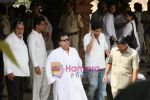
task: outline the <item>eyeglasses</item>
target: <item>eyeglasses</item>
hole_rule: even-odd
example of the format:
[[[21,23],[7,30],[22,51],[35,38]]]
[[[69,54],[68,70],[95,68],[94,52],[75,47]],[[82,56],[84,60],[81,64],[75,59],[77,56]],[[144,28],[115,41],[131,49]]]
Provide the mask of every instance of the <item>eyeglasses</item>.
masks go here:
[[[60,40],[63,42],[69,41],[69,39],[63,39],[65,40]]]

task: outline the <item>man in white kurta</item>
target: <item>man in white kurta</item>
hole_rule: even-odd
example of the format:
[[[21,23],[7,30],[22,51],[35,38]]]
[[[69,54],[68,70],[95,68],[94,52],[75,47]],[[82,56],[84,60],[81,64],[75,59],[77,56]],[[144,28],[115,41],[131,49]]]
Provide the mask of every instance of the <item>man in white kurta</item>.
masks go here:
[[[23,36],[24,28],[23,21],[19,19],[17,19],[13,24],[13,31],[5,40],[8,44],[11,50],[11,51],[15,58],[17,62],[18,66],[13,63],[7,56],[4,52],[3,56],[4,66],[4,71],[7,88],[8,94],[8,99],[11,100],[23,100],[24,88],[24,78],[30,76],[29,67],[29,60],[27,47],[23,40]]]
[[[49,95],[50,87],[51,86],[47,84],[47,79],[45,73],[45,66],[47,55],[46,48],[43,36],[42,37],[42,32],[45,28],[45,20],[43,16],[37,16],[36,18],[35,16],[34,23],[34,28],[30,34],[28,38],[28,42],[29,52],[31,60],[31,62],[33,65],[33,99],[31,100],[47,100],[47,99]]]
[[[103,25],[104,31],[103,32],[105,35],[106,39],[109,49],[111,49],[112,45],[112,43],[110,42],[115,42],[116,40],[116,33],[114,23],[114,18],[113,14],[114,14],[116,8],[114,4],[110,4],[109,6],[108,4],[108,12],[104,15],[103,20]],[[111,39],[112,41],[110,41]]]
[[[69,42],[68,37],[66,34],[62,34],[61,36],[60,34],[59,43],[60,47],[52,51],[48,57],[46,64],[46,74],[48,79],[48,83],[51,84],[53,83],[53,100],[87,100],[87,99],[81,80],[81,74],[83,70],[82,66],[82,62],[78,54],[78,53],[75,48],[69,47]],[[59,71],[59,73],[55,74],[54,70],[52,71],[52,66],[55,67],[55,69],[59,66],[60,70]],[[55,70],[56,71],[58,71],[59,70]],[[55,63],[54,65],[52,64]],[[60,67],[61,65],[61,69]]]

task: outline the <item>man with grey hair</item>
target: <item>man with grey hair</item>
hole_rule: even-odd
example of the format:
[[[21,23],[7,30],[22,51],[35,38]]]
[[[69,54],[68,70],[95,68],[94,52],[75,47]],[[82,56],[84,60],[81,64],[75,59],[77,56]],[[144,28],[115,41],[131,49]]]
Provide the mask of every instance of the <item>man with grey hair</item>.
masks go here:
[[[17,19],[13,24],[13,31],[5,40],[8,44],[18,64],[18,66],[16,65],[11,61],[10,60],[5,53],[3,54],[4,68],[4,73],[7,87],[8,95],[8,99],[11,100],[23,100],[24,88],[24,79],[25,77],[29,77],[30,74],[29,69],[29,60],[27,47],[23,40],[23,36],[24,28],[23,21],[19,19]]]

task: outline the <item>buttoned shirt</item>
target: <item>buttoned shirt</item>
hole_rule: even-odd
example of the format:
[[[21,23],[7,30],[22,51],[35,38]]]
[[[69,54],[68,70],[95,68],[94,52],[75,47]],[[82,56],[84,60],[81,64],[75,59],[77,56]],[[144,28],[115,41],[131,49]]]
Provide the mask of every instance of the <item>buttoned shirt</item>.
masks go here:
[[[76,14],[73,12],[69,15],[65,14],[61,16],[61,18],[59,24],[59,28],[63,30],[63,32],[70,33],[78,32],[80,28],[84,27],[82,20],[81,22],[81,18],[80,14]]]
[[[112,49],[109,57],[108,63],[111,63],[112,64],[111,71],[111,86],[112,86],[118,89],[122,89],[126,87],[131,83],[132,79],[133,70],[135,69],[139,69],[139,57],[137,51],[136,51],[133,49],[129,47],[128,46],[127,50],[121,53],[118,49],[117,47],[116,47]]]
[[[93,45],[92,49],[91,49],[90,53],[85,52],[85,63],[86,67],[90,67],[92,68],[96,67],[100,69],[104,69],[106,65],[105,58],[105,50],[109,48],[108,47],[105,37],[103,33],[99,33],[101,34],[99,36],[97,41],[95,38]],[[86,48],[87,46],[90,42],[92,38],[91,33],[92,32],[88,33],[84,36],[83,45],[84,45],[84,49],[86,52]],[[98,42],[99,40],[99,44]]]
[[[30,75],[29,70],[29,60],[27,47],[24,42],[23,39],[24,38],[21,38],[17,37],[15,33],[14,32],[10,34],[5,40],[8,44],[18,64],[18,66],[16,65],[11,61],[10,60],[5,54],[3,55],[4,65],[4,74],[6,75],[12,73],[16,76],[28,76]]]
[[[38,67],[36,66],[43,67],[45,66],[45,64],[47,58],[47,54],[45,44],[44,39],[42,35],[42,33],[39,33],[34,30],[33,29],[28,38],[29,55],[30,54],[31,61],[33,65],[33,67]]]

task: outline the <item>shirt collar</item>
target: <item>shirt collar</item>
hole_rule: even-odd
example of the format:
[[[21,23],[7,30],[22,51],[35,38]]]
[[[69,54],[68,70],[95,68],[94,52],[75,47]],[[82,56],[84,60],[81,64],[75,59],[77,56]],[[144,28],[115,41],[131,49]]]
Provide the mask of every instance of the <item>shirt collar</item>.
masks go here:
[[[32,30],[35,34],[36,33],[36,35],[40,35],[42,34],[37,32],[38,31]]]
[[[13,36],[17,38],[18,39],[23,40],[23,35],[20,39],[14,32],[12,32]]]
[[[131,48],[128,46],[126,51],[122,52],[125,53],[132,53],[132,48]],[[116,50],[119,51],[119,49]]]
[[[132,53],[132,49],[128,46],[127,50],[124,52]]]

